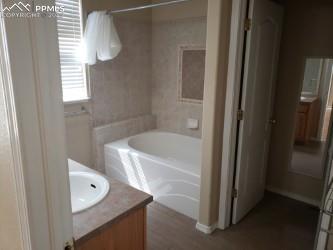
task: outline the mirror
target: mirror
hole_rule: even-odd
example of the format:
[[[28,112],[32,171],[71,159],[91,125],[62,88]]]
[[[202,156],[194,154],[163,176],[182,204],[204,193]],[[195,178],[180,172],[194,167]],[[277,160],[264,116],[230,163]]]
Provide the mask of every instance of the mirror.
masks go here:
[[[206,52],[204,47],[196,46],[181,46],[179,50],[179,63],[178,82],[179,96],[179,100],[183,102],[202,103],[203,98],[204,84],[205,62],[205,56]]]
[[[296,113],[295,136],[293,149],[290,167],[290,171],[320,179],[322,178],[324,169],[324,154],[330,117],[332,108],[333,96],[332,85],[333,63],[333,59],[327,58],[321,58],[309,57],[305,59],[304,66],[304,72],[302,78],[302,88]]]
[[[307,58],[305,64],[304,75],[303,80],[302,91],[302,95],[310,95],[317,96],[318,94],[319,87],[320,83],[321,73],[324,59],[322,58]]]

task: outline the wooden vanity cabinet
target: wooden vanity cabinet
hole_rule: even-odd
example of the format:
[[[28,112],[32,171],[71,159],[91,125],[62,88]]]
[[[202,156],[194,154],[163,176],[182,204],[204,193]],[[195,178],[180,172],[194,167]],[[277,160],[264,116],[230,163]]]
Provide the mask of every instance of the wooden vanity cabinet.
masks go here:
[[[76,250],[146,250],[146,209],[145,207],[130,212],[129,214],[115,222],[110,225],[103,226],[88,239],[75,245]]]
[[[296,119],[295,141],[295,142],[304,144],[308,142],[309,141],[311,137],[315,137],[316,135],[318,123],[318,99],[314,99],[311,101],[300,101],[297,112]]]

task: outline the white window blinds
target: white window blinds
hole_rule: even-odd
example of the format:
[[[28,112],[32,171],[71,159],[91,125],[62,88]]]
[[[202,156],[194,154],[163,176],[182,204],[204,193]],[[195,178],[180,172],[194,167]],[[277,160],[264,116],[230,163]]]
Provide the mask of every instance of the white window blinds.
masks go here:
[[[81,8],[80,0],[56,0],[56,6],[63,6],[64,10],[63,15],[57,18],[57,24],[59,44],[60,59],[63,96],[63,100],[66,102],[88,99],[88,90],[86,82],[86,77],[85,66],[82,62],[82,31]]]

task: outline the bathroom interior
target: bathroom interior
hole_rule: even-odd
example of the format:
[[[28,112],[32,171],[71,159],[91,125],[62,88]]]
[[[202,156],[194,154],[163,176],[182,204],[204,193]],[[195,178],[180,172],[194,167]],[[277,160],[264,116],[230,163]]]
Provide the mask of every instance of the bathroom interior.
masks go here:
[[[57,91],[50,100],[62,107],[51,118],[48,105],[39,119],[53,121],[54,125],[46,122],[40,141],[49,146],[47,139],[57,135],[61,145],[62,136],[56,130],[65,132],[64,141],[69,170],[69,181],[67,167],[59,180],[56,172],[43,169],[44,178],[37,174],[37,167],[29,167],[32,178],[27,180],[28,196],[38,189],[38,180],[44,179],[48,189],[59,194],[61,202],[48,211],[49,217],[38,210],[43,198],[54,197],[48,193],[38,196],[38,202],[28,204],[30,216],[50,224],[41,231],[37,222],[31,226],[33,250],[58,249],[96,250],[101,249],[137,250],[180,249],[231,249],[275,250],[289,249],[302,250],[313,249],[314,241],[318,243],[317,250],[326,250],[333,241],[322,234],[331,235],[331,217],[319,210],[322,198],[326,207],[325,189],[333,198],[333,187],[325,182],[332,180],[333,172],[328,172],[327,146],[330,141],[330,123],[333,98],[333,63],[332,36],[327,35],[332,21],[332,4],[322,1],[307,0],[301,7],[298,0],[253,0],[249,1],[197,0],[55,0],[56,6],[65,6],[64,14],[58,17],[56,22],[59,48],[60,70],[63,100],[57,103]],[[247,17],[255,6],[266,6],[267,2],[280,10],[282,30],[278,61],[272,68],[276,67],[276,83],[273,101],[273,111],[269,121],[271,131],[267,154],[267,172],[260,174],[264,180],[263,198],[237,220],[233,220],[237,211],[237,199],[244,198],[236,185],[240,142],[240,125],[243,120],[236,115],[229,117],[227,102],[235,100],[238,109],[246,89],[228,96],[231,85],[245,85],[244,72],[251,23],[241,24],[234,15],[237,11]],[[30,45],[22,38],[21,44],[13,28],[18,22],[6,20],[11,61],[19,65],[19,53],[14,50],[14,45],[20,48]],[[52,248],[45,228],[50,229],[52,223],[64,223],[62,231],[59,224],[53,228],[57,235],[52,241],[70,237],[61,247]],[[22,85],[27,84],[26,94],[16,86],[18,109],[29,105],[25,99],[29,94],[28,73]],[[239,78],[230,79],[232,69],[233,56],[241,58]],[[58,164],[62,148],[50,153],[51,146],[42,152],[44,166],[49,153]],[[225,133],[231,127],[228,120],[236,120],[234,143]],[[39,29],[38,22],[32,22],[20,30],[22,34]],[[224,152],[235,150],[229,165],[225,163]],[[231,49],[239,40],[245,43],[238,54]],[[22,136],[34,136],[30,128],[37,127],[29,123]],[[254,187],[259,181],[253,176],[243,182]],[[28,111],[19,113],[21,125],[33,119],[23,117]],[[9,178],[0,175],[0,184],[10,187]],[[31,96],[49,93],[35,90]],[[28,145],[31,150],[39,140],[34,140]],[[51,36],[48,41],[51,46],[57,36]],[[35,52],[32,57],[37,59],[43,53]],[[9,91],[0,87],[0,96]],[[66,187],[71,189],[66,201]],[[0,117],[4,117],[3,110],[0,105]],[[245,195],[254,199],[255,193]],[[228,39],[231,24],[230,48]],[[233,187],[228,191],[225,182]],[[47,173],[55,174],[48,180]],[[238,24],[242,32],[235,30]],[[64,127],[60,124],[64,118]]]
[[[69,86],[67,90],[63,83],[63,94],[67,101],[65,105],[65,116],[68,158],[70,158],[69,165],[83,165],[152,195],[155,201],[195,220],[198,219],[200,188],[201,143],[204,81],[207,14],[207,0],[196,0],[153,8],[115,13],[112,14],[114,28],[112,36],[119,36],[114,43],[115,54],[107,60],[85,59],[88,63],[83,65],[80,73],[86,71],[84,85],[77,86],[89,90],[80,97],[70,94],[74,87]],[[85,18],[94,11],[116,10],[164,2],[147,0],[133,1],[104,0],[94,1],[82,0],[82,21],[88,28],[80,30],[85,38],[86,47],[90,46],[89,19]],[[68,43],[64,33],[65,17],[63,22],[58,18],[60,57],[62,64],[62,77],[71,80],[66,65]],[[78,208],[75,212],[81,212]]]
[[[87,66],[87,81],[90,91],[90,99],[86,102],[65,105],[68,153],[69,158],[154,196],[154,203],[148,205],[148,218],[160,213],[159,209],[170,209],[197,221],[199,214],[202,122],[207,14],[207,0],[194,0],[189,2],[138,11],[116,13],[112,15],[116,31],[119,36],[119,53],[113,58],[104,62],[98,61],[93,65]],[[292,150],[286,153],[286,173],[280,174],[274,164],[269,165],[267,187],[268,191],[307,202],[310,206],[319,206],[324,175],[324,152],[330,114],[329,98],[332,69],[331,59],[310,57],[304,63],[304,78],[301,93],[293,92],[299,98],[301,114],[297,113],[296,120],[288,124],[288,130],[295,130],[295,143]],[[128,6],[149,4],[151,1],[95,1],[82,1],[83,18],[95,10],[121,9]],[[305,227],[307,237],[302,246],[306,245],[313,240],[315,234],[311,225],[317,220],[316,212],[307,212],[306,206],[304,214],[311,217]],[[153,249],[159,249],[155,242],[166,238],[151,232],[148,226],[148,244]],[[316,104],[316,110],[308,109],[310,113],[304,118],[303,104]],[[276,102],[281,102],[281,92],[285,91],[285,86],[278,82]],[[290,181],[280,182],[286,177],[282,175],[297,176],[292,188],[289,187]],[[286,53],[288,45],[292,43],[287,33],[281,54]],[[310,192],[302,183],[310,179],[315,184]],[[279,65],[278,81],[284,78],[284,65]],[[277,127],[289,116],[283,113],[278,119]],[[287,15],[289,27],[292,33],[294,18]],[[281,127],[274,128],[272,141],[286,137],[276,138],[276,131],[281,131]],[[313,158],[313,144],[322,145]],[[272,147],[270,161],[280,153]],[[289,12],[295,11],[292,6],[280,1]],[[280,198],[268,193],[267,197],[281,203]],[[151,218],[149,226],[161,226]],[[77,141],[86,141],[78,146]],[[313,142],[318,135],[319,142]],[[287,206],[294,206],[287,201]],[[312,130],[310,137],[308,130]]]

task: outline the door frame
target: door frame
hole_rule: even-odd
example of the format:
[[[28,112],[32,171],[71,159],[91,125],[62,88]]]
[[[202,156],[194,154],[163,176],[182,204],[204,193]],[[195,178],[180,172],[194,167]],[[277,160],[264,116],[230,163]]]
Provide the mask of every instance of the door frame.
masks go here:
[[[232,0],[231,27],[228,70],[225,108],[225,113],[223,137],[222,160],[221,167],[220,192],[219,211],[218,228],[225,229],[229,227],[231,223],[232,203],[232,194],[234,182],[237,138],[237,125],[238,127],[237,115],[239,104],[241,88],[241,83],[243,64],[243,55],[245,44],[245,37],[246,33],[245,28],[245,21],[247,16],[248,0]]]
[[[53,250],[64,249],[67,243],[72,245],[73,239],[73,229],[70,196],[69,179],[65,138],[64,110],[62,96],[56,22],[55,18],[0,18],[0,31],[1,35],[0,44],[2,77],[4,86],[12,149],[14,153],[14,159],[13,169],[18,199],[20,224],[24,249],[42,250],[47,249]],[[51,5],[55,2],[51,0],[47,3]],[[0,7],[2,7],[2,0],[0,0]],[[36,1],[42,5],[43,1]]]
[[[18,212],[17,216],[19,225],[21,243],[19,244],[24,248],[22,249],[32,250],[30,231],[30,227],[28,217],[27,197],[23,171],[23,165],[20,144],[18,133],[16,113],[12,79],[11,76],[7,47],[5,24],[3,18],[0,18],[0,83],[3,89],[3,94],[0,98],[3,98],[5,104],[8,130],[11,152],[12,169],[11,174],[15,188],[15,194],[13,194],[16,198]],[[0,7],[2,10],[2,5],[0,1]]]
[[[331,109],[333,108],[328,106],[329,98],[331,93],[330,92],[333,86],[332,81],[333,83],[333,72],[331,68],[331,72],[330,81],[328,84],[329,85],[327,89],[328,91],[326,95],[324,96],[324,100],[323,104],[325,105],[325,108],[322,113],[322,109],[321,112],[320,119],[318,127],[317,136],[315,137],[321,141],[322,141],[323,135],[324,125],[325,121],[325,117],[328,111],[326,110]],[[327,58],[325,58],[324,67],[322,74],[325,74],[327,69],[328,69],[327,60]],[[322,75],[321,80],[322,81],[324,77]],[[332,59],[328,59],[330,62],[331,60]],[[325,137],[328,137],[328,133],[327,136]],[[331,114],[333,113],[331,112]]]

